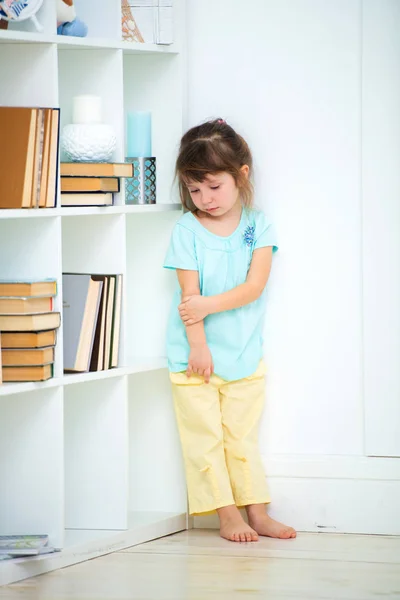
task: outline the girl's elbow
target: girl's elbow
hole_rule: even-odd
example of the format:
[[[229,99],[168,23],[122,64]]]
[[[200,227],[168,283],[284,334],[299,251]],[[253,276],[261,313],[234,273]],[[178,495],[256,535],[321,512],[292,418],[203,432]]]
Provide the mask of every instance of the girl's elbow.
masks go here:
[[[256,301],[257,300],[262,296],[265,286],[263,288],[261,285],[257,284],[252,284],[251,289],[251,293],[252,301]]]

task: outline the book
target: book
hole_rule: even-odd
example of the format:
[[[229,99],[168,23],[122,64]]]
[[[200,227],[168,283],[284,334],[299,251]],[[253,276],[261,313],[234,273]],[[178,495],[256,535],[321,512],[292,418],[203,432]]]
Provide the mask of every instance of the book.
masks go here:
[[[121,317],[122,293],[122,275],[97,275],[91,275],[93,280],[98,281],[102,283],[102,289],[96,326],[89,370],[92,371],[98,371],[107,369],[118,366],[119,345]]]
[[[61,206],[109,206],[113,204],[113,193],[98,192],[100,193],[93,192],[88,193],[61,193]]]
[[[0,297],[21,297],[25,298],[32,297],[44,297],[55,296],[57,292],[57,284],[56,280],[51,279],[43,281],[18,281],[0,280]]]
[[[49,541],[49,536],[45,534],[37,534],[33,535],[0,535],[0,549],[5,549],[9,550],[13,549],[36,549],[41,548],[47,545]]]
[[[35,144],[35,150],[33,156],[33,169],[32,178],[31,201],[31,207],[36,209],[39,204],[41,173],[41,169],[43,153],[44,125],[44,108],[38,108],[37,110]]]
[[[1,349],[2,361],[3,367],[12,366],[42,366],[54,363],[54,353],[55,355],[54,347],[45,347],[47,348],[25,349]]]
[[[60,172],[61,176],[86,177],[133,177],[133,163],[76,163],[62,162],[60,166]]]
[[[18,314],[41,313],[51,312],[53,309],[53,297],[29,297],[25,298],[5,297],[0,297],[0,314]]]
[[[0,331],[0,386],[2,383],[2,335]]]
[[[79,274],[63,273],[63,287],[64,351],[64,371],[83,372],[89,371],[101,296],[103,283],[87,274]]]
[[[49,170],[50,141],[52,112],[52,109],[44,109],[44,120],[43,143],[42,159],[40,177],[40,188],[38,201],[37,203],[40,208],[46,206],[46,200],[48,188]]]
[[[28,382],[45,381],[51,378],[52,376],[53,369],[51,364],[42,366],[12,367],[3,367],[2,371],[3,377],[3,382]]]
[[[59,328],[61,322],[60,313],[56,312],[48,312],[50,313],[16,315],[12,314],[0,315],[0,331],[5,332],[14,332],[21,331],[25,332],[30,331],[39,331]]]
[[[105,333],[106,321],[107,299],[109,283],[109,278],[105,275],[93,275],[94,279],[103,282],[102,292],[100,301],[99,312],[96,328],[89,371],[100,371],[104,369],[104,355]]]
[[[1,133],[0,140],[1,171],[0,184],[0,208],[30,208],[32,197],[32,184],[34,168],[36,133],[37,125],[38,109],[34,108],[14,107],[0,107],[0,129]]]
[[[9,549],[11,550],[4,549],[4,550],[0,548],[0,560],[4,560],[8,559],[28,557],[52,553],[56,552],[56,548],[49,546],[45,546],[40,548],[29,548]]]
[[[50,133],[50,143],[48,163],[48,167],[47,186],[45,199],[41,202],[40,207],[44,206],[47,208],[51,208],[56,206],[58,180],[60,137],[60,108],[53,108],[51,112]]]
[[[104,369],[109,369],[111,366],[111,354],[112,332],[112,328],[114,312],[115,302],[115,298],[116,276],[112,274],[109,278],[109,286],[107,298],[106,318],[105,329],[104,356]]]
[[[61,192],[119,192],[120,188],[119,179],[111,177],[106,178],[102,177],[61,177]]]
[[[3,332],[1,339],[1,347],[4,349],[21,349],[39,348],[51,346],[55,346],[57,337],[57,330],[48,330],[46,331],[22,332]]]
[[[119,359],[120,333],[121,324],[122,302],[122,281],[123,277],[120,273],[116,278],[115,306],[112,327],[111,354],[110,368],[114,368],[118,367]]]

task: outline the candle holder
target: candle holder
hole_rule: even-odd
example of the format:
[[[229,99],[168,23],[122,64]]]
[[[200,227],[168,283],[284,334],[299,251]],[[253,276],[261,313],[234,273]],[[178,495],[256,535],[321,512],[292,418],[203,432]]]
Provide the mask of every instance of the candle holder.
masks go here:
[[[126,204],[156,204],[156,157],[126,157],[126,161],[133,164],[133,178],[125,178],[125,200]]]

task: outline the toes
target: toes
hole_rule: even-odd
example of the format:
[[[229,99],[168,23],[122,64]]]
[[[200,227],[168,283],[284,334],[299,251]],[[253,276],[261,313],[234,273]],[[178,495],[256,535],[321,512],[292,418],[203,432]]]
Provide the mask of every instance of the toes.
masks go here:
[[[240,542],[244,543],[249,542],[255,542],[259,540],[259,537],[257,532],[253,530],[248,531],[239,532],[233,532],[228,535],[230,536],[226,536],[222,535],[222,537],[224,537],[230,541],[235,542]]]
[[[292,528],[288,528],[282,531],[282,538],[285,539],[289,539],[293,537],[296,537],[296,533]]]

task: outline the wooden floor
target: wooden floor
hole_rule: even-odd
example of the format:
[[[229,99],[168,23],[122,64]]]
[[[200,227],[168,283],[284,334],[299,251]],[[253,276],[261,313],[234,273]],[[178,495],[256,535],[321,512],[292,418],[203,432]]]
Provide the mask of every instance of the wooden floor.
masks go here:
[[[192,530],[38,577],[0,588],[0,599],[53,600],[168,600],[248,599],[261,598],[271,600],[341,600],[400,599],[400,538],[371,536],[350,536],[326,534],[300,534],[297,539],[285,541],[266,539],[254,544],[234,544],[220,539],[215,531]]]

